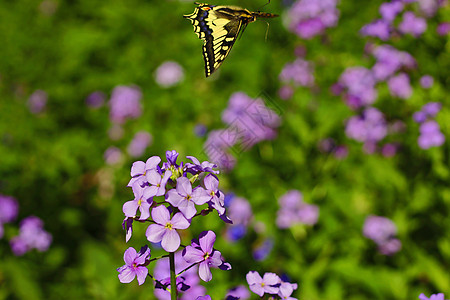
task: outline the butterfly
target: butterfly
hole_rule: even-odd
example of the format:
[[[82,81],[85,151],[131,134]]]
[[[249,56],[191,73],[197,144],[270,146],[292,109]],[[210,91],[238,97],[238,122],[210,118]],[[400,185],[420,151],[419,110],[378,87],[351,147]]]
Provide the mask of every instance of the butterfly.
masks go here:
[[[243,32],[248,24],[255,21],[258,18],[272,18],[279,15],[262,12],[252,12],[246,9],[235,6],[218,6],[195,2],[198,6],[192,14],[183,16],[190,20],[194,27],[194,32],[204,41],[203,48],[203,55],[205,63],[205,73],[207,77],[219,68],[229,53],[237,38],[240,32]]]

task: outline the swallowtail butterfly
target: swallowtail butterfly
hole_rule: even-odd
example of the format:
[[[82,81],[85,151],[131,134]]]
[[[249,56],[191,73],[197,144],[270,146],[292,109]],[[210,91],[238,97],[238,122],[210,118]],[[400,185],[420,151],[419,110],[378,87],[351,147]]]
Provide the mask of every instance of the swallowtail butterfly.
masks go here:
[[[198,6],[192,14],[183,16],[189,19],[192,23],[194,27],[194,32],[204,41],[203,50],[203,55],[205,63],[205,71],[206,77],[210,76],[213,72],[219,68],[230,51],[241,31],[243,32],[245,28],[249,23],[253,22],[258,18],[272,18],[279,15],[269,13],[259,12],[252,12],[246,9],[234,6],[218,6],[195,2]]]

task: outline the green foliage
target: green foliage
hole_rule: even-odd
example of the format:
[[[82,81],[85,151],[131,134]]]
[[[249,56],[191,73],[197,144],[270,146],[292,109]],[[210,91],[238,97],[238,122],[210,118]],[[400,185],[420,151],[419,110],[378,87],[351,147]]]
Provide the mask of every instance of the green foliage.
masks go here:
[[[203,150],[204,138],[196,137],[193,128],[200,123],[212,130],[224,127],[220,117],[231,94],[239,90],[254,98],[262,93],[279,108],[282,121],[276,140],[263,142],[237,156],[237,165],[231,172],[219,175],[222,190],[248,199],[255,214],[255,221],[264,223],[266,230],[261,236],[251,232],[239,242],[232,243],[220,238],[226,226],[214,213],[198,221],[182,236],[185,242],[207,228],[218,234],[217,247],[234,268],[228,272],[213,271],[213,280],[205,285],[212,299],[222,299],[228,288],[244,283],[247,271],[286,273],[299,287],[295,297],[309,300],[416,299],[420,293],[450,292],[450,190],[448,186],[450,174],[450,109],[448,102],[450,79],[450,43],[448,37],[438,37],[435,30],[439,21],[448,19],[450,12],[447,6],[428,22],[428,31],[417,40],[410,37],[395,40],[392,44],[416,57],[419,66],[411,73],[414,95],[407,101],[391,98],[386,86],[381,85],[376,105],[390,119],[401,119],[408,129],[396,139],[401,145],[399,153],[392,158],[364,154],[360,143],[346,139],[344,121],[354,113],[328,90],[345,68],[359,65],[372,67],[374,58],[363,55],[366,40],[357,33],[363,25],[375,18],[381,1],[341,1],[339,26],[327,30],[327,37],[303,41],[285,29],[282,18],[270,20],[268,40],[263,40],[267,26],[263,21],[250,24],[217,74],[205,80],[200,42],[193,33],[191,24],[180,16],[194,11],[193,3],[178,1],[67,1],[47,0],[43,1],[2,1],[0,8],[0,193],[14,196],[20,203],[19,220],[32,214],[42,218],[53,239],[52,247],[45,253],[31,252],[22,257],[14,257],[6,240],[18,233],[13,224],[5,224],[5,236],[0,242],[0,299],[153,299],[153,287],[148,283],[138,286],[136,281],[125,286],[118,281],[116,268],[123,264],[122,255],[127,246],[121,224],[123,219],[122,204],[132,198],[131,190],[126,188],[133,159],[127,156],[120,165],[107,166],[102,155],[112,145],[124,150],[136,132],[146,129],[153,135],[153,143],[141,160],[175,148],[182,158],[189,154],[207,160]],[[135,84],[143,90],[143,116],[123,124],[124,138],[113,142],[107,134],[111,126],[107,105],[96,110],[86,107],[85,98],[97,89],[109,95],[115,86]],[[281,230],[275,226],[278,198],[289,189],[301,190],[306,201],[320,206],[318,225]],[[279,99],[277,92],[280,86],[278,75],[285,64],[295,59],[294,50],[299,44],[307,47],[306,59],[314,63],[316,86],[312,91],[301,87],[288,102]],[[403,246],[400,252],[390,257],[379,254],[374,243],[361,235],[363,223],[368,214],[387,216],[396,223]],[[416,145],[419,129],[410,116],[429,100],[443,102],[443,108],[436,119],[448,141],[441,147],[424,150]],[[185,69],[185,81],[170,89],[159,88],[154,79],[154,72],[165,60],[175,60]],[[341,161],[318,150],[318,141],[330,137],[349,147],[349,156]],[[48,92],[48,103],[44,113],[35,116],[28,111],[27,99],[37,88]],[[265,261],[255,262],[250,253],[265,236],[274,239],[274,249]],[[137,225],[130,244],[137,249],[146,242],[143,229]],[[436,82],[430,90],[422,90],[417,82],[422,74],[431,74]],[[287,8],[273,0],[264,10],[280,14]],[[255,11],[261,6],[262,1],[240,1],[239,5]],[[54,13],[44,12],[45,7],[54,8]]]

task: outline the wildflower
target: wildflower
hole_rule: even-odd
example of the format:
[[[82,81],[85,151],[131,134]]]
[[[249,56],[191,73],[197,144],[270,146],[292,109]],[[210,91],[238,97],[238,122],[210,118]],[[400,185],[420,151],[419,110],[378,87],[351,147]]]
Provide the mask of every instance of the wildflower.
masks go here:
[[[37,90],[31,94],[28,100],[28,105],[31,113],[36,114],[43,112],[46,106],[48,98],[48,96],[46,92],[42,90]]]
[[[167,192],[166,201],[179,209],[187,219],[191,219],[197,212],[195,205],[200,205],[204,204],[210,200],[211,198],[206,191],[202,187],[198,187],[193,190],[191,183],[189,179],[185,177],[181,177],[177,179],[176,190],[172,189]]]
[[[377,37],[382,40],[385,41],[389,39],[390,37],[391,27],[389,23],[382,19],[379,19],[363,26],[360,32],[362,36],[370,36]]]
[[[422,34],[426,30],[427,26],[425,19],[418,17],[415,16],[413,12],[405,12],[403,15],[403,19],[401,23],[399,24],[399,28],[400,32],[405,33],[409,33],[417,37],[418,36]]]
[[[180,212],[175,214],[171,220],[170,214],[168,209],[165,206],[161,205],[152,209],[151,215],[153,220],[157,224],[152,224],[147,228],[146,233],[147,238],[150,242],[155,243],[161,242],[161,245],[164,250],[168,252],[175,252],[180,245],[180,237],[176,230],[177,229],[187,229],[190,225],[189,221]]]
[[[412,94],[412,90],[409,79],[408,75],[404,73],[402,73],[390,78],[388,81],[388,85],[391,95],[394,96],[404,99],[406,99],[410,98]]]
[[[92,108],[98,108],[102,106],[103,105],[106,98],[106,96],[103,92],[99,91],[95,91],[88,95],[85,101],[86,101],[86,105],[87,105]]]
[[[152,138],[151,134],[145,131],[140,131],[135,134],[127,149],[128,154],[132,157],[138,157],[144,154],[145,151],[147,147],[151,144],[152,140]]]
[[[282,280],[274,273],[264,273],[263,279],[258,272],[254,271],[250,271],[246,276],[246,280],[249,285],[250,290],[261,297],[266,293],[271,294],[277,294],[279,291],[279,286]]]
[[[419,296],[419,299],[422,300],[446,300],[444,299],[444,295],[443,293],[433,294],[428,298],[429,297],[426,297],[422,292]]]
[[[148,171],[156,169],[161,161],[161,158],[158,156],[151,156],[145,163],[142,161],[138,161],[134,162],[131,169],[131,173],[130,173],[132,178],[130,181],[127,186],[131,187],[135,182],[138,182],[141,186],[145,183],[147,182],[146,179],[146,174]]]
[[[431,88],[434,82],[434,80],[432,76],[428,75],[425,75],[420,78],[420,84],[422,87],[427,89]]]
[[[440,132],[440,128],[438,123],[434,121],[430,120],[425,122],[421,124],[420,129],[420,135],[418,139],[418,143],[420,148],[425,149],[427,149],[431,147],[440,146],[445,142],[445,136]]]
[[[46,251],[49,247],[52,241],[52,235],[43,229],[43,221],[39,218],[35,216],[30,216],[24,219],[23,219],[20,225],[20,231],[18,236],[14,237],[10,240],[10,243],[13,253],[18,256],[22,255],[32,249],[36,249],[41,252]]]
[[[18,202],[13,197],[2,195],[0,195],[0,238],[2,238],[4,229],[3,228],[3,224],[11,222],[15,220],[17,216],[18,212]]]
[[[116,270],[120,273],[118,276],[121,283],[130,283],[136,276],[140,286],[145,282],[146,277],[148,273],[148,269],[144,266],[150,258],[150,250],[147,246],[143,246],[138,254],[133,247],[129,247],[124,254],[124,259],[125,265],[124,265]]]
[[[124,203],[123,207],[123,211],[126,217],[135,217],[138,207],[140,211],[140,220],[146,220],[150,215],[149,211],[150,207],[153,202],[153,196],[151,190],[148,186],[143,188],[137,184],[134,184],[132,187],[135,199]]]
[[[182,254],[185,261],[189,263],[199,263],[199,275],[201,279],[207,282],[212,279],[212,275],[209,267],[217,267],[223,270],[227,270],[231,269],[231,265],[229,263],[225,263],[220,252],[213,248],[214,243],[216,239],[215,233],[211,231],[203,231],[200,235],[198,240],[192,240],[192,243],[183,250]]]
[[[158,67],[155,73],[155,79],[158,85],[164,88],[172,87],[181,81],[184,77],[184,73],[183,69],[177,62],[171,61],[166,61]]]
[[[137,118],[141,115],[142,111],[142,107],[140,101],[142,97],[142,93],[140,89],[136,86],[116,86],[113,91],[109,102],[110,110],[110,117],[111,121],[118,124],[122,124],[128,119],[133,119]]]

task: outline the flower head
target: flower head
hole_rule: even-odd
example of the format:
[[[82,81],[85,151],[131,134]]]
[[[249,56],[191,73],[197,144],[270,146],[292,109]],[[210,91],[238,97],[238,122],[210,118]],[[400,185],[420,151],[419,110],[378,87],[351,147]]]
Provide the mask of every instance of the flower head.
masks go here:
[[[170,218],[170,214],[168,209],[164,205],[160,205],[152,209],[151,215],[153,220],[156,224],[151,224],[147,229],[146,234],[147,238],[150,242],[155,243],[161,242],[161,245],[164,250],[168,252],[175,252],[179,248],[180,244],[180,237],[176,229],[187,229],[190,225],[189,221],[185,218],[183,214],[179,212],[174,215],[172,219]]]
[[[124,265],[116,270],[120,273],[118,277],[121,283],[130,283],[136,276],[140,286],[145,282],[146,277],[148,273],[148,269],[144,266],[148,261],[150,257],[150,249],[146,246],[141,248],[138,254],[134,248],[130,247],[125,251],[124,255],[124,259],[125,265]]]
[[[282,280],[274,273],[265,273],[262,278],[259,273],[255,271],[251,271],[246,275],[246,279],[249,286],[250,290],[261,297],[266,293],[271,294],[277,294],[279,291],[279,287]]]
[[[136,133],[132,140],[128,146],[127,150],[128,154],[132,157],[138,157],[144,154],[145,151],[152,141],[152,137],[151,134],[145,131],[141,131],[137,133]]]
[[[229,263],[225,263],[220,252],[214,249],[213,246],[216,239],[215,233],[211,231],[205,231],[200,234],[198,241],[194,239],[191,244],[184,249],[182,254],[185,261],[189,263],[199,263],[199,275],[202,280],[209,281],[213,278],[209,267],[217,267],[223,270],[227,270],[231,269],[231,265]]]
[[[426,297],[422,292],[419,296],[419,299],[422,300],[446,300],[444,299],[444,295],[443,293],[433,294],[428,298],[429,297]]]
[[[142,107],[140,101],[142,97],[142,93],[140,89],[136,86],[116,86],[113,91],[109,102],[110,108],[110,117],[111,121],[115,123],[122,124],[128,119],[133,119],[137,118],[141,115],[142,111]]]
[[[136,182],[132,187],[135,199],[127,202],[123,206],[123,211],[126,217],[135,217],[138,207],[140,211],[140,220],[146,220],[150,215],[149,211],[150,207],[153,202],[153,195],[151,189],[147,186],[143,188],[138,184]]]
[[[173,86],[180,82],[184,77],[184,73],[183,69],[177,62],[171,61],[166,61],[158,67],[155,73],[155,80],[161,87],[166,88]]]
[[[166,201],[179,209],[187,219],[191,219],[197,212],[195,205],[200,205],[204,204],[210,200],[211,198],[206,191],[202,187],[198,187],[192,190],[192,185],[189,179],[185,177],[181,177],[177,179],[176,190],[172,189],[167,192]]]

